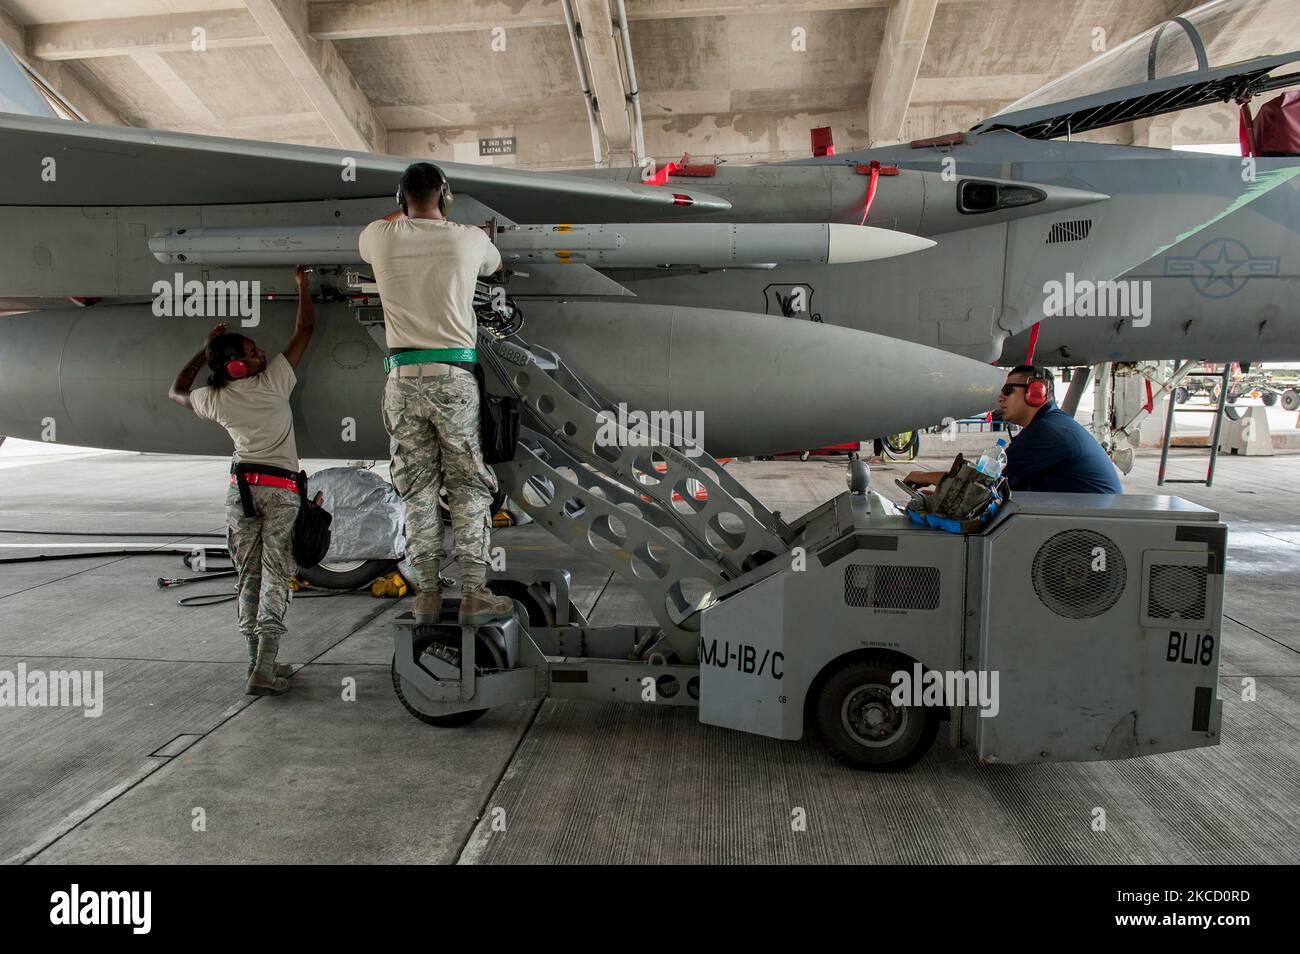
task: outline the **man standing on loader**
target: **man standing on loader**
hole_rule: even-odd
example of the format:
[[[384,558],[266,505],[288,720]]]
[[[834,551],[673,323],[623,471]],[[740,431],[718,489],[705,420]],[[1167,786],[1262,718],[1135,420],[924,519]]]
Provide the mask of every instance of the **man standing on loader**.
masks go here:
[[[389,355],[382,411],[390,442],[392,483],[405,503],[407,557],[416,574],[415,621],[429,625],[441,619],[442,595],[438,570],[445,556],[439,489],[445,487],[453,528],[453,552],[461,567],[460,624],[479,625],[512,615],[513,602],[487,590],[492,495],[497,489],[496,477],[484,464],[480,432],[480,397],[475,376],[477,321],[471,305],[476,281],[501,269],[501,255],[483,230],[450,222],[445,218],[453,197],[444,172],[429,162],[416,162],[404,171],[396,197],[402,209],[368,225],[359,238],[360,257],[372,266],[383,306]]]

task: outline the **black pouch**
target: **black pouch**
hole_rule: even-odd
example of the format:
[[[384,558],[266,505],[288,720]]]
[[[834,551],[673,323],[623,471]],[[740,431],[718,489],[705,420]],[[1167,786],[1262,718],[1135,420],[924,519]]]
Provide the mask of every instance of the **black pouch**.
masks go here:
[[[295,522],[293,546],[295,560],[301,570],[316,566],[324,559],[330,547],[332,515],[307,496],[307,476],[304,470],[297,476],[300,499],[300,509]]]
[[[521,402],[513,396],[503,396],[488,394],[485,382],[485,375],[481,365],[475,363],[474,372],[480,392],[480,428],[484,461],[488,464],[501,463],[513,460],[515,456],[520,426]]]
[[[266,465],[239,464],[233,467],[245,516],[251,518],[257,516],[246,474],[253,472],[295,480],[300,498],[300,508],[295,520],[293,540],[293,550],[295,561],[300,569],[307,569],[318,565],[328,552],[331,538],[330,530],[332,515],[307,497],[307,476],[305,471],[295,472]]]

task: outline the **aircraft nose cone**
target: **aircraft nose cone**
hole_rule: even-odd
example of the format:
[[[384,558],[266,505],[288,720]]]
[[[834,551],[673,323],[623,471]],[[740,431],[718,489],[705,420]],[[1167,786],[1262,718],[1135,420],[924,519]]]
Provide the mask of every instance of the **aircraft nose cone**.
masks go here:
[[[525,337],[556,351],[613,402],[626,402],[630,409],[700,411],[704,445],[714,455],[769,454],[873,438],[984,413],[994,407],[1005,373],[984,363],[926,346],[856,330],[812,322],[736,312],[655,305],[533,302]]]

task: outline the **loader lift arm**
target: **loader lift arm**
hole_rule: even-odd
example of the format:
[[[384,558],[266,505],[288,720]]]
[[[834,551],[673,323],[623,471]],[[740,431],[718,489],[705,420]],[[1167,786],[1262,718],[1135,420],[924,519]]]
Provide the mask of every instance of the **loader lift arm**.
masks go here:
[[[479,331],[479,359],[498,393],[511,393],[522,401],[531,428],[523,428],[515,460],[494,465],[504,489],[524,511],[564,543],[618,573],[644,599],[662,629],[662,637],[637,648],[640,654],[671,651],[683,663],[694,663],[698,655],[698,612],[710,598],[696,596],[701,588],[712,591],[787,552],[794,534],[777,513],[769,510],[699,446],[651,420],[648,440],[629,432],[616,407],[570,369],[557,354],[523,340],[516,334],[500,335],[484,322]],[[688,490],[688,481],[698,482],[707,495],[701,500]]]

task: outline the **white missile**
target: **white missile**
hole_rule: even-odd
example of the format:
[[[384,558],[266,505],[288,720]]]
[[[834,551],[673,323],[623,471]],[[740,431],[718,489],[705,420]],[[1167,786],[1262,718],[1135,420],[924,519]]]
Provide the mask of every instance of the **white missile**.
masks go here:
[[[880,228],[828,223],[624,223],[585,225],[529,225],[505,227],[496,238],[505,261],[547,264],[576,262],[602,267],[640,267],[682,265],[713,267],[751,265],[835,264],[867,261],[917,252],[937,243],[915,235]]]
[[[636,267],[681,266],[716,267],[768,265],[833,264],[870,261],[920,251],[937,244],[930,239],[888,229],[831,223],[691,223],[520,224],[498,228],[494,239],[506,264],[586,264],[598,267]],[[338,265],[361,264],[357,246],[361,226],[303,226],[272,228],[178,228],[153,235],[149,248],[159,262],[171,265],[245,266]]]

